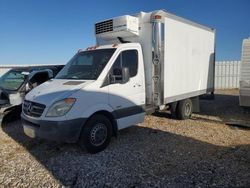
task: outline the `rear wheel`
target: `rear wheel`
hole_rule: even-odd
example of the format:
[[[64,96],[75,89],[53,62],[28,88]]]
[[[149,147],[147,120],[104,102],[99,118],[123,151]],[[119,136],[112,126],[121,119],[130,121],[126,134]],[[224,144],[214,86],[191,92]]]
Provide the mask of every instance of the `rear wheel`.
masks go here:
[[[79,143],[81,147],[85,147],[89,153],[96,153],[101,151],[105,149],[109,144],[111,139],[112,133],[112,125],[109,119],[105,116],[100,114],[96,114],[91,117],[84,126],[83,130],[80,137]]]
[[[177,115],[178,119],[185,120],[185,119],[189,119],[191,117],[193,110],[193,105],[191,99],[185,99],[181,101],[180,101],[177,107]]]

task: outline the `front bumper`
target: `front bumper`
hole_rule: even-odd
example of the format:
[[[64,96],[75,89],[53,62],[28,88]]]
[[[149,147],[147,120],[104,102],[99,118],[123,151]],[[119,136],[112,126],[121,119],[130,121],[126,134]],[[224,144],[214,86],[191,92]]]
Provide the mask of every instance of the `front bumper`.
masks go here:
[[[35,120],[28,117],[23,114],[21,115],[23,130],[24,128],[24,133],[28,136],[32,138],[41,138],[49,140],[64,142],[69,143],[74,143],[78,141],[82,128],[83,125],[85,124],[86,120],[85,118],[80,118],[71,120],[61,121],[55,121],[39,120]]]

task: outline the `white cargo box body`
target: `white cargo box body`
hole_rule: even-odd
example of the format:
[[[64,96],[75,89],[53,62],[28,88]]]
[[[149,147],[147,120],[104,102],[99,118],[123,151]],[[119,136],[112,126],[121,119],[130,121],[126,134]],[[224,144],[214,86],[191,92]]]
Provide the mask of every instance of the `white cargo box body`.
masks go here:
[[[214,88],[215,39],[215,30],[195,23],[161,10],[153,12],[147,13],[142,12],[133,16],[133,17],[138,19],[138,35],[133,32],[129,32],[128,27],[125,32],[115,32],[113,31],[96,33],[97,41],[98,45],[106,44],[119,43],[117,36],[122,35],[123,40],[131,42],[137,42],[141,44],[143,51],[146,85],[146,91],[147,101],[155,100],[155,92],[159,92],[162,101],[159,105],[163,103],[167,104],[176,101],[200,95],[209,92],[213,92]],[[155,45],[155,26],[160,22],[158,33],[161,42]],[[154,69],[154,61],[159,57],[160,65],[160,70],[156,71]],[[156,74],[159,74],[160,84],[160,90],[157,91],[155,81]],[[156,20],[155,18],[156,14],[162,18]],[[160,57],[156,56],[156,51],[158,51]],[[112,20],[115,24],[116,17]]]
[[[164,43],[165,48],[164,52],[164,98],[166,103],[170,102],[184,98],[190,97],[205,93],[208,91],[213,91],[214,85],[214,44],[215,36],[214,32],[209,30],[192,25],[173,19],[169,18],[165,18],[165,38]]]
[[[248,39],[244,39],[243,41],[242,48],[241,67],[240,72],[240,92],[239,90],[240,98],[240,106],[246,106],[250,107],[250,36]]]

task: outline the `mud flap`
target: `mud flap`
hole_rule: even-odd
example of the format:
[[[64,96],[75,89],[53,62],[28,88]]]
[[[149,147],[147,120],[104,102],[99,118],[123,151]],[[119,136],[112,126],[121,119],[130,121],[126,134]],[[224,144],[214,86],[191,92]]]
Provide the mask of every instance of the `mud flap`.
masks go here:
[[[200,104],[199,97],[200,96],[191,98],[193,105],[193,112],[197,113],[200,112]]]

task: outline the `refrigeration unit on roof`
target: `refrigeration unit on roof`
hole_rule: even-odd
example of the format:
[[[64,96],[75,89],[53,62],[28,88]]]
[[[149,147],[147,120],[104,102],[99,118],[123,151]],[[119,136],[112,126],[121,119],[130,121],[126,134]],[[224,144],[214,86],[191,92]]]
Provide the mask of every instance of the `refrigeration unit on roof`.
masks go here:
[[[125,15],[126,16],[122,16],[118,17],[108,20],[103,21],[95,24],[95,33],[97,38],[107,39],[111,39],[119,37],[129,37],[138,36],[139,32],[138,26],[139,28],[139,23],[138,18],[133,16]]]

